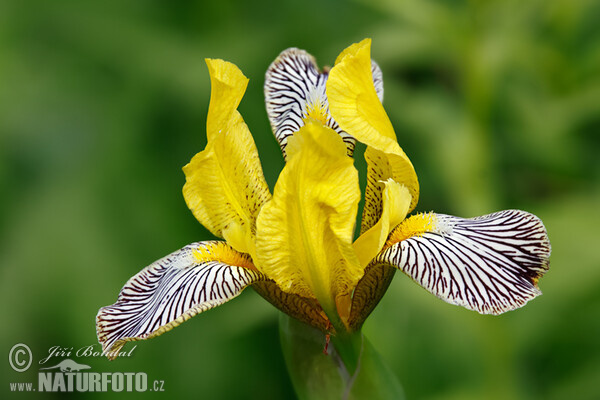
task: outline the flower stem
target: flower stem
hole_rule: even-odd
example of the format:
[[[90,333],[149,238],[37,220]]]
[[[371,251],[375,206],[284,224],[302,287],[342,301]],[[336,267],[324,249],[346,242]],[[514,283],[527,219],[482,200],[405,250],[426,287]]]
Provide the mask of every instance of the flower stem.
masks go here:
[[[363,337],[360,331],[349,333],[351,332],[343,331],[331,337],[331,341],[337,352],[345,368],[350,376],[351,376],[355,373],[359,363],[363,342]]]
[[[323,354],[325,342],[325,334],[317,329],[281,313],[280,322],[280,333],[282,349],[288,370],[296,393],[300,399],[350,399],[354,400],[367,399],[403,399],[404,395],[401,387],[392,371],[361,332],[350,333],[346,331],[331,337],[331,346],[327,355]]]

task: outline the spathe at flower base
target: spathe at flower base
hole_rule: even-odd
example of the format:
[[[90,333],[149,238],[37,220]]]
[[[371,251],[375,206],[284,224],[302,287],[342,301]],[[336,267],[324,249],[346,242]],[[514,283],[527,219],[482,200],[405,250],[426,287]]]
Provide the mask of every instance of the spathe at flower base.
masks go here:
[[[399,269],[441,300],[486,314],[499,314],[522,306],[540,293],[536,283],[548,268],[550,245],[543,223],[536,216],[520,210],[509,210],[469,219],[434,213],[416,214],[407,218],[418,202],[419,183],[412,163],[396,141],[396,135],[382,105],[383,83],[380,69],[370,58],[370,39],[344,49],[329,72],[320,72],[311,55],[299,49],[287,49],[268,68],[265,81],[265,97],[271,126],[287,161],[271,194],[266,183],[252,136],[237,109],[248,81],[236,66],[221,60],[208,60],[212,90],[207,122],[207,146],[183,168],[187,179],[182,193],[193,214],[210,232],[226,241],[195,242],[148,266],[126,283],[115,304],[100,309],[97,318],[98,337],[105,350],[115,355],[127,341],[147,339],[164,333],[193,316],[231,300],[250,285],[280,310],[307,325],[284,318],[282,324],[284,352],[289,366],[297,365],[296,355],[317,356],[309,351],[299,353],[294,337],[313,345],[315,333],[331,338],[334,365],[343,385],[342,393],[361,398],[360,391],[370,386],[377,377],[393,377],[359,331],[389,286],[394,270]],[[360,191],[352,156],[356,139],[366,145],[367,183],[359,238],[353,241]],[[393,378],[386,378],[380,393],[400,388]],[[293,367],[289,367],[296,387],[311,383],[295,377]],[[363,363],[372,363],[374,371],[361,371]],[[319,392],[305,391],[312,399]]]

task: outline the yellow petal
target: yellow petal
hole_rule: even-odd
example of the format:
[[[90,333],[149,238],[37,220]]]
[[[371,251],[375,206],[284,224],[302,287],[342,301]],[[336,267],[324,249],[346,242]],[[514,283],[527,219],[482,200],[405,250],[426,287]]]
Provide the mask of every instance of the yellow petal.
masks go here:
[[[357,139],[370,146],[390,152],[397,148],[396,137],[391,123],[376,93],[372,77],[370,53],[370,39],[366,39],[359,43],[354,44],[342,52],[330,72],[326,87],[326,92],[329,102],[331,114],[341,127],[347,126],[358,132]]]
[[[365,232],[373,226],[379,219],[383,210],[382,199],[383,186],[379,182],[391,179],[407,188],[411,198],[407,213],[413,210],[417,204],[419,192],[419,186],[416,174],[410,163],[405,161],[406,159],[397,154],[384,152],[368,146],[364,154],[365,159],[367,163],[367,182],[365,190],[365,203],[362,216],[361,225],[361,234]]]
[[[261,206],[270,199],[270,193],[264,178],[260,162],[254,141],[239,112],[235,109],[244,93],[247,80],[235,65],[219,60],[207,60],[211,77],[212,90],[207,123],[207,132],[208,142],[205,150],[199,153],[183,168],[187,180],[182,192],[188,206],[198,220],[215,235],[226,239],[236,250],[247,253],[252,253],[256,219]]]
[[[211,81],[211,96],[207,118],[207,137],[209,142],[228,125],[240,102],[245,92],[249,79],[245,77],[238,67],[231,63],[218,59],[205,59],[206,63],[208,67]]]
[[[403,185],[399,184],[391,179],[387,181],[379,183],[384,186],[382,199],[383,207],[380,220],[368,230],[361,235],[353,244],[355,252],[363,268],[381,251],[391,230],[403,221],[406,216],[411,200],[411,196],[407,188]]]
[[[306,124],[288,141],[288,161],[277,182],[272,200],[263,207],[257,221],[257,264],[262,272],[274,280],[283,291],[317,299],[326,312],[335,310],[335,296],[349,294],[363,273],[352,247],[354,224],[360,194],[358,175],[351,158],[346,155],[346,147],[341,137],[332,130],[313,120],[307,120]]]
[[[376,162],[369,164],[370,171],[369,184],[373,183],[376,174],[378,180],[386,180],[390,178],[397,182],[406,186],[412,196],[412,200],[409,212],[415,207],[418,200],[419,187],[417,177],[411,162],[396,141],[396,137],[391,123],[377,95],[373,82],[370,54],[370,39],[366,39],[361,42],[350,46],[340,54],[335,65],[330,72],[327,83],[326,92],[329,102],[330,113],[342,129],[372,149],[371,154]],[[372,199],[380,202],[382,189],[368,188],[366,196],[371,192],[376,196]],[[379,219],[377,215],[360,228],[363,232],[370,228]],[[367,213],[378,214],[372,210],[366,209]],[[378,150],[377,154],[372,150]]]

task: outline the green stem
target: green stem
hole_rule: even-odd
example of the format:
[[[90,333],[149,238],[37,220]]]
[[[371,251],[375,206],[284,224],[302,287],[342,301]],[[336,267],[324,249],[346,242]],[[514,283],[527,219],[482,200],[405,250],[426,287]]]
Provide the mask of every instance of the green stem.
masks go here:
[[[363,337],[360,331],[350,333],[346,331],[343,331],[331,337],[331,341],[349,375],[352,376],[356,371],[360,358],[363,346]]]
[[[394,374],[366,338],[359,332],[349,333],[344,331],[331,339],[328,354],[324,354],[325,336],[323,332],[281,313],[280,324],[280,332],[282,348],[289,374],[299,399],[350,399],[354,400],[367,399],[404,399],[403,391]]]

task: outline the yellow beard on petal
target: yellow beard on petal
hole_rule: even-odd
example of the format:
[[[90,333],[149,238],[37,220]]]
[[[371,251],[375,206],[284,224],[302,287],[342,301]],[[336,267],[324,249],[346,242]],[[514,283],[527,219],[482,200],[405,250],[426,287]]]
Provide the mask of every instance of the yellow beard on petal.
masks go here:
[[[220,262],[225,264],[237,266],[253,270],[257,270],[251,261],[249,256],[235,250],[224,242],[218,242],[216,241],[209,244],[207,241],[206,245],[193,250],[193,255],[196,262],[201,263],[209,261],[213,261]]]
[[[312,119],[317,121],[321,123],[322,125],[327,126],[327,122],[328,118],[326,105],[320,101],[316,101],[316,102],[308,104],[305,113],[305,114],[303,119],[306,125],[308,119]]]
[[[438,226],[438,222],[434,213],[421,213],[412,216],[406,219],[395,229],[391,233],[385,246],[388,247],[393,244],[414,236],[420,236],[424,233],[429,232],[436,231]]]

